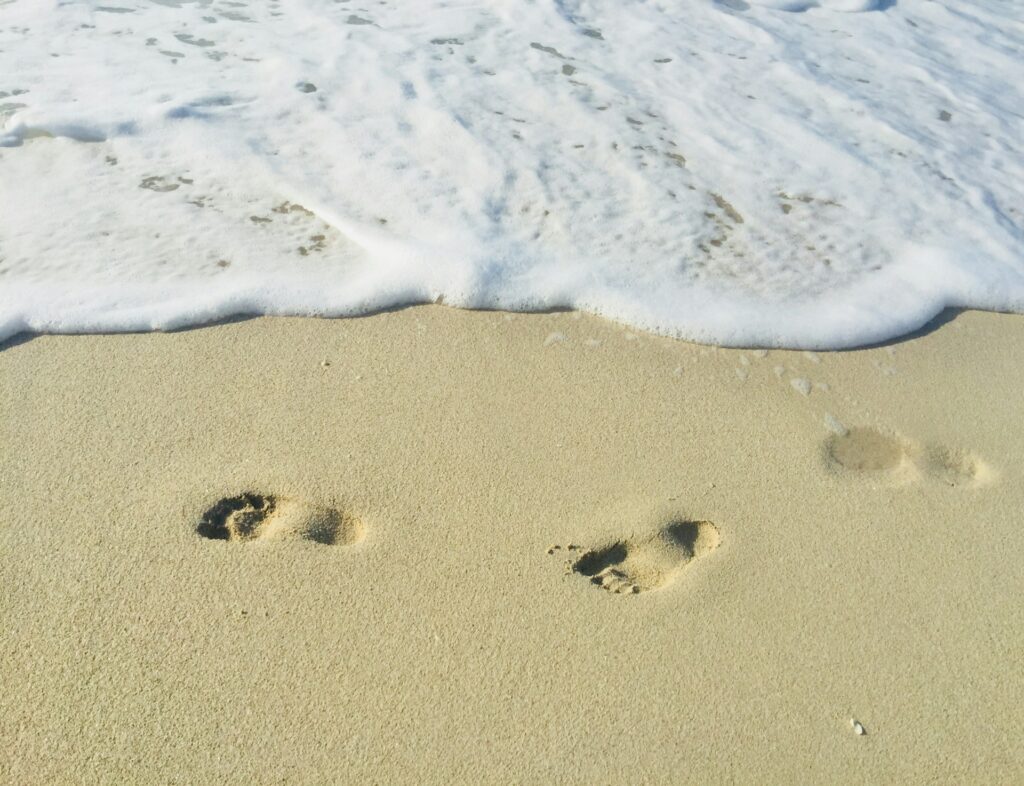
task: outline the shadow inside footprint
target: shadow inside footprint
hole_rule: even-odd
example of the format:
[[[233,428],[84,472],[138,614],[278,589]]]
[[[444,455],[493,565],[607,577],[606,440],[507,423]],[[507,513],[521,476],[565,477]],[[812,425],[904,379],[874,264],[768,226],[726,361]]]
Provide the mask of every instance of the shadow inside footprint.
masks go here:
[[[224,498],[220,500],[204,514],[197,528],[197,533],[206,538],[224,540],[251,540],[258,536],[261,526],[274,509],[276,501],[274,497],[245,493],[236,497]]]
[[[237,541],[303,539],[326,545],[350,545],[362,539],[364,530],[360,521],[334,508],[306,503],[300,500],[248,492],[236,496],[222,498],[205,512],[196,527],[196,533],[207,539]]]
[[[647,538],[618,541],[604,547],[584,552],[572,565],[573,572],[589,577],[592,583],[610,592],[634,594],[659,588],[673,580],[693,559],[700,557],[716,548],[720,541],[716,527],[709,521],[673,522]]]

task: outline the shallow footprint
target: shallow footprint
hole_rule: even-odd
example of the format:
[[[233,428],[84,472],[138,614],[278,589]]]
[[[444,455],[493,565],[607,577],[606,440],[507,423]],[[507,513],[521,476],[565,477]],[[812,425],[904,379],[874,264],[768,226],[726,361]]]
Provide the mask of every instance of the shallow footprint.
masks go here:
[[[973,486],[986,483],[994,477],[994,473],[987,463],[970,453],[939,446],[923,446],[905,438],[886,434],[872,428],[856,427],[832,436],[826,441],[825,448],[828,462],[833,468],[858,473],[886,473],[909,480],[925,477],[954,486]]]
[[[352,545],[363,538],[363,526],[359,520],[332,507],[311,504],[300,500],[249,492],[237,496],[222,498],[204,513],[196,528],[198,534],[207,539],[234,541],[265,541],[303,539],[326,545]]]
[[[831,462],[844,469],[858,471],[871,471],[896,470],[908,460],[911,446],[898,438],[884,434],[874,429],[859,427],[834,436],[829,439],[826,448]]]
[[[589,577],[592,583],[609,592],[634,594],[659,588],[673,581],[691,561],[708,553],[716,548],[720,541],[717,528],[709,521],[672,522],[647,538],[618,541],[600,548],[585,551],[570,565],[571,571]]]
[[[923,455],[919,463],[923,472],[930,477],[951,486],[975,486],[987,484],[995,479],[995,471],[981,459],[967,452],[941,447],[932,446],[924,450]]]

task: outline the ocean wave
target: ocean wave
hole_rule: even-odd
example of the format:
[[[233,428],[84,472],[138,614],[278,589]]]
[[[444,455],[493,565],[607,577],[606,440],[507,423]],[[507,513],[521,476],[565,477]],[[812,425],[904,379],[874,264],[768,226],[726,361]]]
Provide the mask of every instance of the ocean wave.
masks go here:
[[[1024,135],[1024,15],[1007,3],[839,0],[693,0],[670,3],[489,0],[464,7],[429,0],[413,3],[175,1],[59,4],[13,0],[0,7],[0,337],[21,331],[62,332],[171,329],[244,313],[343,316],[417,302],[522,310],[574,307],[666,335],[728,345],[840,348],[911,332],[948,306],[1024,311],[1024,228],[1020,142]]]

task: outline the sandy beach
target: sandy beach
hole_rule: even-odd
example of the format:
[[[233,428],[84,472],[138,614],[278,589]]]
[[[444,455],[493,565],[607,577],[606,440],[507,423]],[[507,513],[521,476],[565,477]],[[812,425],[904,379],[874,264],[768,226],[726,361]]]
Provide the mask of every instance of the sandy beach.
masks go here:
[[[344,320],[262,318],[173,333],[19,337],[0,347],[0,660],[0,781],[7,783],[1008,783],[1024,781],[1024,477],[1023,318],[971,311],[951,315],[917,337],[875,348],[838,353],[726,350],[655,337],[580,313],[510,314],[426,306]]]

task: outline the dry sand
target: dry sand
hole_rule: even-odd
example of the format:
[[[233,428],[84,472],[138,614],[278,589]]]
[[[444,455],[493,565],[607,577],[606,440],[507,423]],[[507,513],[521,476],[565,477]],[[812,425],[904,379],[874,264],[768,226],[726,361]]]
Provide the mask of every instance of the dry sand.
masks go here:
[[[511,315],[422,307],[350,320],[260,319],[171,334],[34,337],[0,350],[1,781],[5,783],[129,783],[510,782],[522,783],[1021,782],[1024,777],[1024,363],[1024,318],[968,312],[921,338],[847,354],[721,350],[643,335],[579,314]]]

